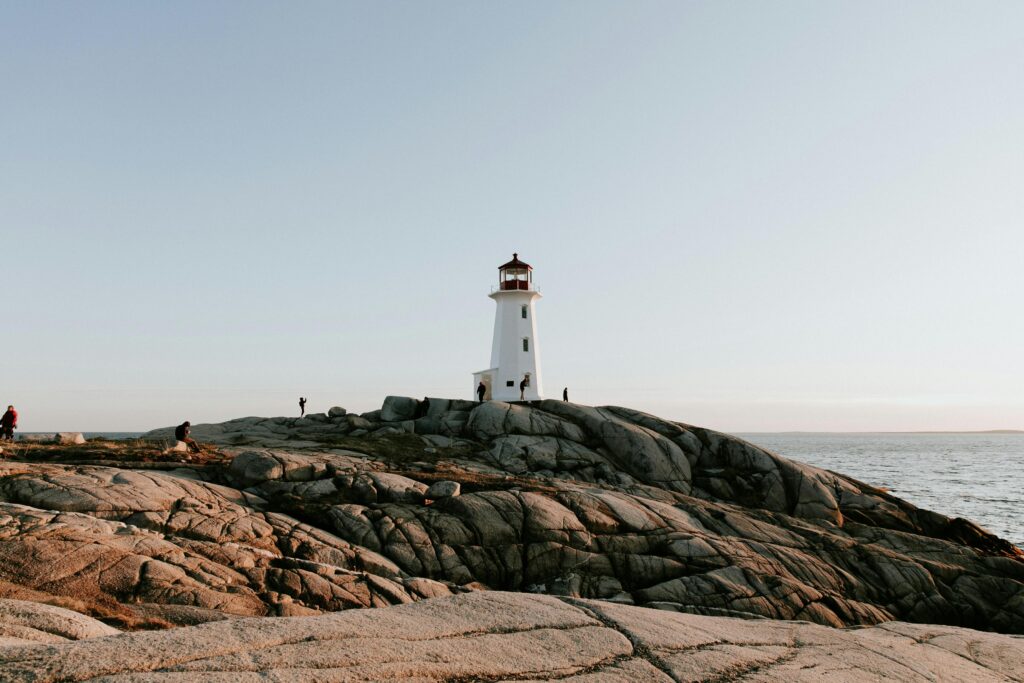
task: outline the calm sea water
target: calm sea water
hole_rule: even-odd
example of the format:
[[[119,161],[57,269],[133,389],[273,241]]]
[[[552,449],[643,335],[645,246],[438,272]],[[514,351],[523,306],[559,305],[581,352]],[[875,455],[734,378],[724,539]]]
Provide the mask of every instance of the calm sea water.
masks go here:
[[[785,457],[841,473],[870,484],[887,488],[895,495],[916,505],[949,516],[966,518],[1024,549],[1024,434],[908,434],[832,433],[768,434],[760,433],[739,435],[745,439]]]

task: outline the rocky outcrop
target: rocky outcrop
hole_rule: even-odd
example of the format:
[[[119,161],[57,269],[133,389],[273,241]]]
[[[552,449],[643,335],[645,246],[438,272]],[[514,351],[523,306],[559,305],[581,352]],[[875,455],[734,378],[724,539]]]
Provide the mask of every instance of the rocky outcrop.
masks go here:
[[[407,576],[389,559],[286,515],[259,511],[266,506],[259,496],[169,473],[119,470],[113,468],[38,466],[30,473],[0,475],[0,510],[0,575],[7,582],[50,594],[89,600],[98,604],[120,603],[190,606],[238,615],[305,614],[356,607],[379,606],[450,593],[446,588],[430,580]],[[183,617],[186,622],[198,617],[189,611]],[[174,611],[161,616],[175,623]]]
[[[1024,633],[1024,563],[1019,550],[970,523],[924,511],[861,482],[795,462],[726,435],[618,407],[591,408],[550,400],[528,405],[389,397],[382,410],[362,415],[311,415],[304,418],[248,418],[193,428],[196,438],[218,447],[187,465],[133,461],[130,448],[101,459],[91,441],[86,461],[74,462],[74,445],[60,451],[60,461],[0,464],[0,582],[57,599],[88,597],[86,611],[128,629],[136,623],[189,624],[230,616],[307,615],[358,607],[386,606],[481,590],[522,592],[645,606],[683,613],[808,621],[839,628],[898,620]],[[165,439],[169,431],[159,429],[148,438]]]
[[[11,681],[108,681],[112,683],[155,680],[252,681],[373,681],[558,680],[593,683],[619,681],[708,681],[712,680],[793,681],[852,680],[947,681],[1020,680],[1024,675],[1024,640],[962,629],[893,622],[872,628],[849,630],[831,629],[805,622],[753,621],[667,613],[607,603],[493,592],[476,593],[382,610],[353,611],[302,619],[246,620],[212,623],[166,631],[129,633],[85,640],[0,646],[0,678]]]

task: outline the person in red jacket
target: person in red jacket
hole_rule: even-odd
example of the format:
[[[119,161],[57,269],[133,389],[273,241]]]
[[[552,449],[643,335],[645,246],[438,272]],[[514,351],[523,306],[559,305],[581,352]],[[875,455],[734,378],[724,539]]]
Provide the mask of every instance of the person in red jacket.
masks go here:
[[[14,430],[17,426],[18,415],[13,405],[9,405],[6,411],[0,419],[0,438],[13,441],[14,439]]]

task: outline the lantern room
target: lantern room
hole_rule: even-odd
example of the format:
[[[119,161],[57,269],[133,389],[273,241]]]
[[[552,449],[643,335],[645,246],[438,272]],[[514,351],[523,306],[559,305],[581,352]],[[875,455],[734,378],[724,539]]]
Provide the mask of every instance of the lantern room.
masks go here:
[[[519,260],[517,253],[514,253],[511,261],[499,266],[499,286],[501,291],[518,290],[530,291],[533,289],[532,284],[533,270],[531,266],[526,263]]]

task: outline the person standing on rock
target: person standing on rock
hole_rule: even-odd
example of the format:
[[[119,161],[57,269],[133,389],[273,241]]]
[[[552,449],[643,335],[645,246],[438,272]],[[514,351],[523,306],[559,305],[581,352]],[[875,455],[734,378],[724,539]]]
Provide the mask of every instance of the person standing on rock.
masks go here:
[[[300,417],[304,416],[306,401],[308,400],[304,397],[300,397],[299,400],[300,413]]]
[[[563,390],[563,399],[564,403],[569,401],[568,394],[568,390],[566,386]]]
[[[524,377],[519,384],[521,394],[520,399],[521,401],[525,400],[525,389],[528,385],[528,377],[524,376]]]
[[[185,421],[175,429],[175,438],[179,441],[185,443],[188,447],[189,451],[193,453],[200,453],[200,448],[196,441],[190,437],[191,426],[189,421]]]
[[[476,391],[478,398],[478,402],[482,403],[484,401],[484,397],[486,393],[486,386],[482,380],[478,385]]]
[[[13,405],[9,405],[6,411],[0,419],[0,439],[14,441],[14,431],[17,427],[18,414],[15,410]]]

